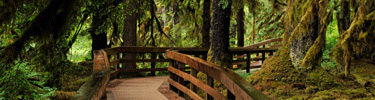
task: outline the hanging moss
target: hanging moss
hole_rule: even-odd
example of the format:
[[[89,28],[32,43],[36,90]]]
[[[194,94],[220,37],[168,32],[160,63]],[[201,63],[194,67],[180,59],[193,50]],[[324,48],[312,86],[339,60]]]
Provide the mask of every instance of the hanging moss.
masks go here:
[[[339,37],[339,41],[331,53],[331,56],[334,57],[336,62],[338,63],[342,70],[344,70],[343,69],[345,65],[345,71],[348,75],[350,73],[351,65],[350,67],[352,61],[350,60],[369,59],[371,63],[375,63],[374,57],[375,53],[375,40],[374,42],[375,35],[373,34],[375,26],[375,12],[373,6],[375,5],[375,1],[371,0],[352,0],[351,5],[356,5],[351,7],[356,11],[354,15],[354,18],[348,30],[347,30]]]
[[[372,95],[370,91],[374,91],[375,92],[373,75],[369,75],[375,72],[366,70],[375,70],[366,68],[356,70],[350,78],[340,77],[334,76],[330,73],[320,67],[320,63],[322,60],[322,55],[325,42],[325,34],[327,25],[332,21],[332,10],[327,10],[327,0],[288,0],[288,8],[283,22],[285,23],[284,43],[283,47],[276,52],[274,56],[267,59],[264,62],[261,69],[247,78],[248,81],[264,93],[276,99],[359,99],[357,98],[365,99],[373,99]],[[353,49],[355,50],[363,48],[370,48],[374,38],[370,38],[372,30],[370,31],[358,32],[352,36],[356,36],[356,41],[366,41],[364,42],[352,43],[344,44],[340,43],[335,47],[335,51],[330,54],[333,56],[343,56],[345,48],[341,45],[347,45],[368,46],[366,47],[360,47]],[[302,54],[300,61],[296,65],[296,59],[292,56],[297,53]],[[357,66],[370,66],[371,64],[367,62],[367,65],[354,63]],[[371,22],[362,21],[370,27],[372,27]],[[296,45],[296,42],[299,42],[304,45]],[[310,38],[310,39],[307,45],[306,38]],[[354,40],[351,37],[347,40]],[[358,11],[363,12],[360,8]],[[314,25],[318,25],[317,29]],[[365,74],[358,74],[360,73],[367,73]]]

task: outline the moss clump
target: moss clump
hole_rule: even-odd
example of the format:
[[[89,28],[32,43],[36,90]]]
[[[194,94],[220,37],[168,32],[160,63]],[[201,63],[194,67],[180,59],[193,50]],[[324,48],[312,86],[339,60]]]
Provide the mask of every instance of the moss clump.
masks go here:
[[[56,100],[68,100],[72,98],[74,95],[75,97],[76,92],[71,92],[59,91],[55,91],[54,95],[55,93],[55,96],[51,97],[51,99]]]
[[[297,99],[311,99],[315,100],[328,99],[359,99],[357,98],[369,99],[374,98],[371,93],[374,92],[375,94],[375,85],[371,84],[365,88],[357,83],[358,78],[353,76],[351,79],[347,79],[344,77],[341,78],[336,76],[333,76],[323,69],[319,67],[309,72],[302,73],[295,69],[294,69],[290,59],[288,55],[289,51],[286,47],[284,47],[277,51],[273,57],[266,59],[261,69],[247,78],[247,82],[248,81],[264,93],[275,99],[288,99],[292,100]],[[360,67],[355,68],[362,68],[357,70],[352,73],[363,73],[362,75],[363,77],[370,74],[371,77],[363,78],[368,80],[366,81],[374,82],[374,70]],[[358,66],[370,66],[372,63],[366,63],[361,62],[357,63],[352,63]]]
[[[298,72],[298,71],[294,69],[289,56],[289,50],[285,47],[284,47],[277,51],[273,57],[267,58],[262,66],[262,69],[258,71],[246,79],[249,81],[253,84],[257,84],[263,82],[271,81],[275,81],[292,82],[297,82],[302,80],[298,78],[302,74]]]
[[[325,71],[320,68],[315,70],[310,73],[308,73],[307,77],[305,79],[305,83],[309,84],[313,86],[317,86],[321,88],[319,89],[327,89],[339,86],[339,83],[333,80],[334,78],[334,77],[330,75]]]

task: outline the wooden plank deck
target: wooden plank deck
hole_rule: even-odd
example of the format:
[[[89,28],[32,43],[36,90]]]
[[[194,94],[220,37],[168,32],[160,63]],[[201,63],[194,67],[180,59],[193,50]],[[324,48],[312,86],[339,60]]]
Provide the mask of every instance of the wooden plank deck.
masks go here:
[[[169,84],[166,82],[168,78],[168,76],[155,76],[153,77],[142,77],[138,78],[122,79],[117,79],[113,80],[109,83],[107,88],[106,90],[107,100],[166,100],[170,99],[175,100],[181,100],[181,96],[180,98],[175,92],[169,91]]]

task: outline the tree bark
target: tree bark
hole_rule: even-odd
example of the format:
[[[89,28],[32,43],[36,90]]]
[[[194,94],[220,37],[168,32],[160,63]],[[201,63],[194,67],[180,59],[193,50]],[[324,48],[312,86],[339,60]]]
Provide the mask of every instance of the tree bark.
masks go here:
[[[210,45],[210,32],[211,24],[210,26],[211,19],[210,8],[211,4],[211,0],[204,0],[203,7],[203,12],[202,16],[203,20],[202,31],[202,47],[209,47]]]
[[[290,56],[293,64],[296,69],[304,71],[308,71],[313,69],[315,67],[311,66],[302,66],[302,63],[306,61],[303,60],[307,57],[314,56],[312,55],[307,55],[307,54],[309,50],[314,44],[319,35],[319,31],[321,27],[322,26],[318,23],[320,22],[318,11],[319,11],[317,0],[313,0],[311,4],[310,11],[306,11],[303,18],[301,19],[300,24],[304,24],[305,27],[299,26],[296,27],[292,34],[291,39],[289,39],[290,45],[290,49],[289,47],[290,52]]]
[[[214,0],[212,5],[213,17],[212,25],[211,29],[212,33],[212,41],[210,49],[208,53],[208,61],[212,62],[218,65],[223,67],[227,67],[231,68],[232,66],[232,56],[229,51],[229,35],[230,21],[231,7],[232,1],[230,0],[225,1],[229,5],[225,5],[219,2],[223,1],[221,0]]]
[[[244,32],[245,34],[244,24],[243,19],[244,21],[244,9],[245,8],[241,7],[237,14],[237,18],[236,20],[238,25],[237,26],[237,39],[238,43],[237,46],[239,47],[243,47],[244,45]]]
[[[102,32],[99,30],[99,26],[103,24],[105,19],[107,19],[108,16],[104,15],[100,15],[100,11],[104,9],[105,8],[103,4],[99,9],[95,10],[94,13],[91,26],[90,33],[90,34],[92,38],[92,51],[97,50],[103,49],[108,47],[107,42],[107,34],[106,32]],[[93,57],[93,51],[92,53],[92,59]]]
[[[123,38],[124,42],[123,42],[122,46],[136,46],[137,40],[137,19],[138,15],[135,9],[138,9],[138,4],[137,0],[129,0],[129,4],[126,5],[124,9],[126,9],[125,11],[126,16],[124,20],[124,31]],[[124,59],[134,59],[136,58],[136,54],[132,53],[124,53]],[[123,64],[123,68],[135,68],[137,67],[135,62],[130,62],[132,63],[125,63]]]
[[[338,23],[339,33],[341,34],[347,30],[349,28],[351,20],[350,22],[350,8],[349,1],[347,0],[341,0],[340,6],[341,6],[340,14],[338,19]]]
[[[256,23],[255,22],[256,18],[256,14],[255,11],[252,12],[253,16],[253,20],[252,24],[253,34],[253,38],[252,36],[253,40],[253,43],[255,43],[256,33],[257,33],[255,25]]]

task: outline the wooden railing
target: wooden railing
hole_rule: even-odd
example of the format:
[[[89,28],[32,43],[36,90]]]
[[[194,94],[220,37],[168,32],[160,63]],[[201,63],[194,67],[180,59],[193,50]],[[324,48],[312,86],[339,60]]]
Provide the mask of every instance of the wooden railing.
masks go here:
[[[222,68],[214,64],[207,62],[202,59],[173,51],[167,50],[167,56],[170,60],[171,58],[170,65],[167,70],[171,73],[168,81],[171,85],[170,89],[175,92],[179,94],[179,96],[184,96],[184,94],[188,95],[189,97],[195,100],[203,100],[197,93],[197,87],[207,93],[206,100],[212,100],[214,98],[218,100],[227,100],[225,99],[235,100],[235,98],[242,100],[253,100],[251,99],[260,100],[266,100],[271,99],[265,95],[250,84],[237,74],[232,71]],[[226,96],[215,90],[213,86],[213,79],[221,83],[226,87],[229,92],[227,92],[228,95]],[[205,85],[201,80],[197,78],[197,72],[201,72],[207,75],[207,81]],[[186,73],[185,66],[187,65],[191,67],[190,73]],[[246,50],[240,49],[233,49],[238,52],[242,52]],[[184,83],[186,79],[189,83],[190,88],[185,86],[189,85]],[[254,52],[259,50],[250,51],[250,49],[245,52]]]
[[[105,92],[106,86],[110,79],[110,67],[108,61],[107,55],[105,51],[103,50],[95,50],[94,53],[94,59],[93,72],[89,79],[80,87],[76,94],[72,99],[75,100],[97,100],[101,99]]]
[[[251,66],[251,63],[252,61],[256,63],[263,63],[263,62],[266,58],[266,55],[271,56],[273,55],[273,52],[267,52],[267,50],[268,49],[265,49],[266,51],[264,51],[261,49],[259,50],[261,51],[253,52],[246,52],[240,53],[242,52],[236,52],[233,47],[233,49],[230,50],[234,53],[233,59],[236,59],[234,60],[233,61],[233,65],[239,65],[234,69],[239,69],[243,68],[242,64],[246,64],[246,66],[245,68],[247,73],[249,73],[251,68],[260,68],[261,66],[261,64]],[[269,48],[273,49],[277,49],[283,45],[281,43],[283,39],[281,38],[277,38],[275,39],[270,39],[254,44],[241,48],[243,49],[242,51],[249,49],[259,48]],[[252,55],[255,55],[255,57],[250,56]],[[257,61],[261,61],[261,62],[257,62]],[[245,58],[246,56],[246,60]]]
[[[259,97],[263,98],[263,96],[255,96],[263,94],[257,92],[255,88],[250,85],[235,73],[228,71],[197,58],[187,55],[193,55],[197,57],[203,57],[207,55],[209,48],[182,48],[160,47],[117,47],[100,50],[94,50],[94,61],[93,72],[89,79],[82,85],[73,99],[76,100],[85,100],[89,99],[93,100],[100,99],[105,91],[105,87],[111,78],[116,78],[120,73],[129,72],[151,72],[151,75],[155,75],[155,71],[170,71],[172,75],[168,82],[182,92],[177,92],[181,95],[184,92],[193,98],[198,97],[195,93],[187,91],[182,83],[185,79],[196,85],[190,85],[194,92],[194,87],[197,86],[208,93],[208,99],[212,97],[219,98],[225,98],[223,95],[219,94],[212,89],[213,83],[213,79],[217,80],[224,84],[235,96],[241,99],[246,99],[251,97],[255,99]],[[266,58],[266,54],[272,55],[277,50],[278,44],[283,39],[272,39],[245,47],[236,47],[230,48],[231,53],[239,56],[234,56],[233,64],[246,64],[246,70],[248,73],[250,68],[261,67],[259,66],[250,66],[252,61],[262,61]],[[135,69],[119,69],[119,64],[127,62],[151,62],[151,68]],[[151,59],[119,59],[119,55],[123,55],[126,53],[140,54],[151,53]],[[201,82],[193,78],[198,71],[207,74],[209,83],[208,87]],[[155,68],[155,62],[166,62],[173,67],[163,68]],[[255,54],[259,55],[260,53],[263,55],[251,58],[251,54]],[[167,52],[168,59],[162,56]],[[185,67],[182,65],[189,65],[192,67]],[[169,51],[166,50],[176,50],[179,52]],[[185,74],[192,73],[189,77]],[[258,48],[261,46],[262,46],[267,48]],[[172,58],[174,57],[181,57],[179,58]],[[190,71],[186,70],[192,68]],[[269,47],[266,47],[268,43]],[[159,55],[159,58],[155,57]],[[174,91],[178,91],[175,88]],[[239,81],[232,81],[237,80]]]

